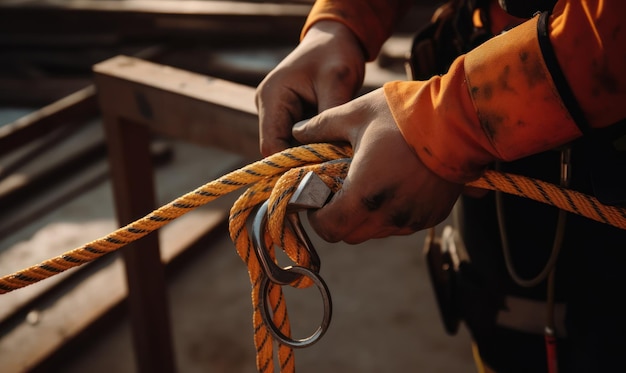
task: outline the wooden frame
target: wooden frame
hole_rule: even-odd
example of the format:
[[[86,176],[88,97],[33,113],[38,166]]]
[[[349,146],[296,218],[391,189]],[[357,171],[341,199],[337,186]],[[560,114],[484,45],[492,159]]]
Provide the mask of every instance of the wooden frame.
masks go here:
[[[109,148],[109,159],[118,221],[122,226],[150,212],[155,208],[153,174],[149,150],[151,135],[156,134],[207,146],[215,146],[242,154],[249,158],[258,158],[258,130],[253,88],[125,56],[118,56],[94,66],[95,80]],[[157,234],[152,234],[122,249],[125,263],[129,293],[130,315],[138,364],[142,372],[175,371],[164,275]]]

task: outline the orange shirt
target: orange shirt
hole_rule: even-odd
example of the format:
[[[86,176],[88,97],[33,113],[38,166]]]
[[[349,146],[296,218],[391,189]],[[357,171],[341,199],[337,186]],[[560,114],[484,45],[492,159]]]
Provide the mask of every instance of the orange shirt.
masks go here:
[[[437,174],[451,181],[463,183],[479,177],[485,166],[495,159],[509,161],[557,147],[580,137],[581,133],[562,99],[563,91],[553,78],[554,68],[548,69],[538,33],[538,16],[488,41],[455,61],[446,74],[420,82],[389,82],[383,87],[388,104],[405,139],[424,163]],[[619,0],[563,0],[558,2],[546,23],[548,43],[552,48],[560,69],[588,124],[596,128],[606,127],[626,117],[626,24],[622,21],[626,14],[626,2]],[[391,33],[394,25],[410,2],[378,0],[347,0],[343,1],[317,0],[302,33],[318,20],[331,19],[344,23],[356,34],[371,60],[375,57],[384,41]]]

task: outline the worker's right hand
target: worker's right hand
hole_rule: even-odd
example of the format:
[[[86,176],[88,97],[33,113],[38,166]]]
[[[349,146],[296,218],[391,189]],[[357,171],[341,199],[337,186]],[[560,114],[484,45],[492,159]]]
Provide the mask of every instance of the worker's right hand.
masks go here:
[[[329,109],[306,121],[300,122],[293,130],[294,136],[303,143],[350,143],[354,152],[347,175],[341,187],[326,205],[316,210],[309,210],[309,223],[319,236],[329,242],[343,241],[350,244],[357,244],[370,239],[410,234],[422,229],[435,226],[447,217],[463,188],[462,184],[446,180],[428,168],[405,139],[395,121],[382,87],[337,107]],[[411,125],[419,126],[423,123],[417,121]]]
[[[260,149],[262,155],[267,156],[292,146],[292,125],[304,118],[306,114],[313,114],[344,103],[354,98],[363,83],[365,68],[364,52],[359,41],[347,27],[340,23],[332,21],[322,21],[313,25],[297,47],[275,68],[265,78],[256,89],[256,103],[259,115]]]

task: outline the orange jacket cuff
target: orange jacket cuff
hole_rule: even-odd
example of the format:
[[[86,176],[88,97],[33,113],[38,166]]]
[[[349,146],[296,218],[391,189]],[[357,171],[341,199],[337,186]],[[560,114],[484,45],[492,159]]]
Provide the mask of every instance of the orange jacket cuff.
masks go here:
[[[543,60],[537,36],[537,16],[506,33],[490,40],[466,55],[458,58],[451,67],[448,73],[440,77],[434,77],[425,82],[391,82],[384,85],[384,91],[395,120],[405,138],[423,162],[432,170],[447,180],[462,183],[478,178],[488,163],[495,159],[509,161],[559,146],[580,136],[580,132],[564,107]]]

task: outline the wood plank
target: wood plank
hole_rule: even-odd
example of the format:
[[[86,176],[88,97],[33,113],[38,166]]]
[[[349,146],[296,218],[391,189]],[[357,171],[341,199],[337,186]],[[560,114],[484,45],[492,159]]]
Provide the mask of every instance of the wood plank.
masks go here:
[[[167,0],[126,0],[122,1],[116,0],[75,0],[71,1],[63,0],[3,0],[2,7],[9,9],[21,8],[26,9],[59,9],[68,11],[75,10],[85,10],[105,12],[119,12],[124,11],[140,13],[187,14],[220,15],[238,14],[245,15],[255,14],[260,15],[288,14],[310,8],[314,0],[288,1],[241,1]]]
[[[122,39],[158,39],[162,41],[181,37],[218,42],[228,42],[235,40],[263,41],[271,43],[288,41],[292,43],[297,42],[300,30],[310,9],[311,4],[261,3],[230,1],[185,1],[171,0],[151,1],[137,0],[115,1],[50,1],[0,2],[0,35],[38,34],[45,35],[70,35],[78,33],[103,35],[108,34],[118,35]],[[53,28],[49,27],[49,19],[63,19],[63,22],[57,22]],[[9,37],[0,38],[0,43],[13,43]]]
[[[128,300],[137,364],[140,372],[175,372],[175,365],[169,311],[169,304],[167,296],[164,267],[161,261],[158,232],[153,232],[139,240],[128,244],[120,250],[124,259],[127,286],[129,293]],[[109,160],[118,224],[124,226],[148,214],[156,208],[156,193],[154,183],[154,169],[149,150],[151,135],[149,129],[127,120],[113,111],[103,113],[108,148]]]
[[[89,86],[52,103],[11,123],[0,127],[0,157],[39,137],[47,134],[63,126],[70,125],[78,125],[96,117],[98,113],[97,101],[95,95],[95,87]]]
[[[97,118],[100,114],[96,96],[96,89],[91,78],[70,79],[69,85],[64,88],[51,88],[54,93],[48,94],[46,87],[53,87],[62,83],[67,83],[67,79],[55,78],[48,78],[36,81],[12,78],[0,78],[0,103],[5,105],[9,103],[26,102],[36,103],[45,100],[45,106],[10,123],[0,126],[0,157],[5,155],[25,145],[62,127],[75,126],[79,127],[85,125],[89,120]],[[157,58],[165,53],[165,49],[159,46],[153,46],[140,49],[134,54],[137,58],[150,59]],[[34,101],[26,96],[35,97]],[[53,103],[47,103],[54,98]],[[67,93],[61,97],[56,96]],[[8,101],[2,101],[3,97]]]
[[[211,77],[145,61],[140,59],[124,56],[117,56],[94,66],[95,80],[99,92],[100,104],[102,112],[115,112],[127,119],[148,126],[153,132],[203,146],[213,146],[246,156],[250,159],[256,159],[260,157],[258,145],[258,119],[254,99],[254,88]]]
[[[19,78],[14,75],[10,76],[4,75],[0,77],[0,105],[5,106],[17,106],[40,107],[52,105],[58,100],[62,100],[67,97],[77,92],[84,91],[91,84],[91,80],[86,76],[63,77],[55,76],[41,76],[34,78]],[[96,101],[91,101],[92,105]]]
[[[102,133],[95,131],[93,124],[78,132],[71,128],[64,128],[46,137],[33,146],[18,154],[13,157],[0,158],[0,204],[4,208],[0,213],[0,220],[13,208],[20,205],[37,195],[48,191],[58,184],[78,173],[106,155],[106,147]],[[86,136],[90,134],[94,136]]]

